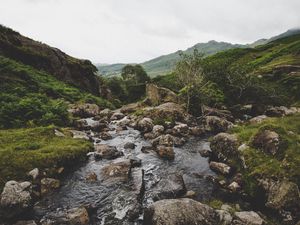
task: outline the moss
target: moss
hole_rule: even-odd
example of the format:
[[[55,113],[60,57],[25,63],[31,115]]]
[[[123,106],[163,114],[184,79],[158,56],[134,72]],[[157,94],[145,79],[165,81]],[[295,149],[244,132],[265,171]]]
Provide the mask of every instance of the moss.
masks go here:
[[[89,142],[84,140],[71,138],[69,134],[64,137],[59,137],[54,134],[55,127],[52,126],[48,127],[41,127],[26,129],[18,129],[0,130],[0,188],[7,181],[13,179],[22,180],[26,177],[26,173],[36,167],[41,170],[66,165],[73,165],[75,163],[86,159],[86,153],[92,150],[92,144]],[[67,129],[62,131],[67,134]]]
[[[208,202],[208,204],[209,206],[215,209],[220,209],[223,204],[224,204],[223,201],[222,201],[219,199],[214,199]]]

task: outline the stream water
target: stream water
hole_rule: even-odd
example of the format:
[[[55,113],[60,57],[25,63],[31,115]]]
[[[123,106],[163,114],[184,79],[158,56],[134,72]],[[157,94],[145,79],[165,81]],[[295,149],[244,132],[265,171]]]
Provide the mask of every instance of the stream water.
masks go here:
[[[210,198],[214,189],[213,182],[206,176],[214,176],[214,173],[209,169],[208,160],[200,156],[199,150],[209,148],[209,143],[206,139],[192,138],[183,146],[179,148],[174,148],[175,152],[175,159],[171,161],[164,160],[158,157],[155,152],[142,153],[141,148],[144,146],[150,146],[150,143],[141,136],[140,132],[131,128],[118,132],[114,129],[115,125],[111,124],[110,127],[114,131],[109,131],[113,138],[105,141],[101,139],[101,144],[107,144],[111,146],[116,146],[118,150],[122,150],[125,155],[114,160],[97,160],[92,156],[90,156],[88,162],[77,169],[73,173],[66,176],[62,181],[62,187],[56,192],[48,196],[36,205],[38,209],[35,216],[38,218],[45,218],[49,215],[63,210],[64,209],[77,207],[83,205],[93,206],[94,210],[91,220],[91,224],[103,224],[107,225],[112,224],[142,224],[142,210],[138,219],[133,222],[128,221],[125,217],[126,213],[133,203],[131,198],[132,194],[130,182],[120,182],[109,184],[103,181],[101,173],[102,168],[110,163],[134,157],[139,158],[142,163],[140,169],[144,170],[144,177],[145,189],[141,203],[141,209],[152,203],[151,193],[156,184],[159,180],[168,176],[169,174],[178,173],[182,175],[185,183],[186,189],[196,191],[195,199],[204,201]],[[91,182],[86,180],[86,176],[93,171],[97,176],[97,181]],[[135,149],[125,149],[124,144],[128,142],[132,142],[136,145]],[[91,123],[93,122],[90,118],[87,122]]]

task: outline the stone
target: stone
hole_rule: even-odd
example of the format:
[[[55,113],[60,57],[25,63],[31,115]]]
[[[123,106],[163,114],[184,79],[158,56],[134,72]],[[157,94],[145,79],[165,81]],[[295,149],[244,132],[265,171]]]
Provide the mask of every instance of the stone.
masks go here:
[[[95,172],[92,172],[90,173],[85,177],[86,181],[97,181],[97,176]]]
[[[201,127],[195,126],[194,127],[190,127],[189,129],[189,133],[194,136],[200,136],[204,134],[205,134],[205,129]]]
[[[1,195],[0,204],[1,213],[0,214],[3,213],[2,217],[7,218],[13,218],[27,211],[32,208],[33,204],[32,197],[32,184],[29,182],[20,182],[20,183],[16,181],[8,181],[5,185],[3,191]]]
[[[158,201],[154,203],[149,207],[145,209],[144,216],[144,225],[215,225],[219,224],[219,215],[215,210],[208,206],[199,202],[186,198],[180,199],[167,199]]]
[[[167,199],[178,198],[184,196],[186,193],[186,189],[184,181],[182,175],[178,174],[174,173],[176,174],[170,174],[165,177],[160,179],[158,183],[153,187],[151,191],[151,195],[150,195],[153,199],[155,201],[163,199]]]
[[[149,83],[149,84],[146,85],[146,95],[148,100],[151,105],[158,105],[162,103],[171,102],[177,103],[179,100],[179,99],[175,93],[167,88],[159,87],[157,85]]]
[[[153,146],[163,145],[166,146],[170,147],[174,146],[174,137],[172,135],[168,134],[164,135],[162,135],[156,138],[151,142]]]
[[[99,137],[103,140],[108,140],[112,139],[112,137],[110,133],[108,132],[101,132],[99,135]]]
[[[95,159],[114,159],[120,157],[124,155],[123,152],[116,150],[118,149],[114,146],[110,146],[106,144],[96,144],[94,148],[95,148],[95,150],[94,155]]]
[[[241,187],[237,182],[233,181],[228,187],[229,190],[233,192],[237,192],[241,190]]]
[[[86,133],[82,131],[74,130],[70,130],[70,131],[72,134],[73,138],[77,139],[81,139],[90,140],[90,139]]]
[[[210,151],[212,150],[205,149],[201,149],[203,150],[199,150],[200,155],[203,157],[210,157],[212,152]]]
[[[114,121],[112,120],[119,120],[125,117],[126,116],[122,113],[120,112],[117,112],[113,113],[113,114],[110,119],[110,120]]]
[[[125,142],[124,148],[127,149],[135,149],[136,145],[135,144],[131,142],[127,142],[126,144]]]
[[[19,221],[12,225],[37,225],[35,221],[33,220],[29,220],[27,221]]]
[[[202,109],[202,114],[206,116],[214,116],[225,119],[229,121],[234,121],[234,119],[231,112],[229,110],[223,109],[212,108],[207,106],[203,106]]]
[[[197,196],[195,195],[197,195],[195,191],[191,190],[190,190],[188,191],[187,191],[185,195],[182,197],[187,198],[193,198]]]
[[[205,126],[207,130],[213,133],[224,132],[233,126],[232,122],[228,121],[225,119],[215,116],[205,116],[204,121]]]
[[[143,133],[151,132],[152,130],[154,125],[152,119],[148,118],[144,118],[140,120],[139,120],[137,124],[137,126],[138,130],[139,130]]]
[[[259,132],[258,132],[255,136],[252,141],[252,145],[256,148],[261,149],[266,153],[273,155],[276,155],[277,151],[278,152],[280,144],[280,139],[279,135],[275,132],[270,130],[264,130]]]
[[[226,161],[228,158],[233,157],[237,157],[238,151],[239,142],[236,136],[231,134],[225,133],[220,133],[213,137],[213,138],[210,144],[210,146],[212,153],[214,156],[216,158],[221,161]]]
[[[162,134],[163,134],[164,130],[165,130],[164,127],[165,126],[159,125],[155,125],[153,128],[152,133],[153,133],[155,137],[157,137]]]
[[[102,117],[107,117],[111,116],[112,112],[110,109],[107,108],[102,110],[99,112],[99,115]]]
[[[172,133],[177,136],[185,136],[189,135],[189,128],[187,124],[186,124],[180,123],[182,124],[179,124],[173,127]]]
[[[77,208],[69,209],[66,213],[66,220],[69,222],[66,224],[75,225],[88,225],[89,223],[89,216],[87,211],[84,207],[81,207]]]
[[[270,185],[268,193],[267,192],[268,197],[266,205],[268,207],[277,210],[287,210],[287,211],[297,208],[295,209],[300,208],[300,195],[298,186],[294,183],[286,180],[282,180],[284,181],[274,183]]]
[[[39,174],[39,169],[38,168],[34,168],[34,169],[28,172],[28,176],[29,176],[34,180],[36,180],[38,178]]]
[[[279,106],[281,107],[271,107],[266,110],[265,114],[270,117],[281,117],[286,115],[288,110],[288,108],[283,106]]]
[[[128,181],[132,166],[130,160],[122,160],[124,161],[116,162],[112,163],[103,167],[101,172],[105,180],[112,181]]]
[[[252,118],[248,121],[252,124],[259,124],[266,120],[267,119],[269,119],[269,117],[265,115],[261,115],[257,116],[253,118]]]
[[[54,132],[56,136],[61,137],[65,137],[65,135],[60,131],[56,129],[55,128]]]
[[[100,107],[95,104],[84,103],[86,104],[78,104],[80,105],[74,104],[76,105],[71,105],[70,109],[68,110],[73,116],[83,118],[93,117],[100,113]]]
[[[122,127],[129,126],[132,121],[126,116],[125,117],[117,121],[116,124],[117,126]]]
[[[46,195],[51,192],[59,188],[60,186],[60,181],[56,179],[50,178],[45,178],[41,179],[41,195]]]
[[[131,164],[133,168],[136,167],[140,167],[142,164],[142,160],[140,158],[134,157],[130,157],[129,159]]]
[[[229,211],[224,210],[220,209],[222,210],[216,210],[217,214],[218,212],[220,223],[220,225],[230,225],[232,224],[232,220],[233,218],[230,213]]]
[[[170,147],[161,145],[156,147],[156,151],[159,156],[164,159],[171,160],[173,160],[175,157],[175,153],[173,147]]]
[[[263,225],[264,223],[264,221],[256,212],[252,211],[243,211],[241,212],[236,212],[234,213],[234,217],[233,224],[236,225]]]
[[[212,170],[223,175],[229,175],[231,171],[231,170],[230,166],[227,165],[223,163],[211,161],[209,165]]]

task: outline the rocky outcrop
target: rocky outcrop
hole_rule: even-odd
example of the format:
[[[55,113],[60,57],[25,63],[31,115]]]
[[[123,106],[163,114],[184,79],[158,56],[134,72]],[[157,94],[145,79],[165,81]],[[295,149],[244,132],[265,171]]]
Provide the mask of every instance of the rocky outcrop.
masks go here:
[[[82,60],[74,58],[68,55],[56,48],[51,47],[45,44],[33,40],[23,36],[17,32],[7,28],[0,26],[0,47],[0,55],[4,56],[31,66],[39,70],[42,70],[53,75],[58,79],[96,95],[100,95],[100,82],[94,73],[98,69],[88,60]]]
[[[173,199],[161,200],[156,202],[152,204],[149,208],[145,209],[144,216],[144,225],[215,225],[219,224],[219,217],[217,212],[210,207],[206,205],[191,199],[183,198],[181,199]]]
[[[31,193],[32,195],[32,186],[30,182],[21,182],[21,183],[14,181],[8,181],[5,185],[3,191],[1,195],[0,204],[0,216],[3,218],[12,218],[17,216],[27,211],[31,208],[33,203]]]
[[[231,134],[225,133],[220,133],[213,137],[213,138],[210,144],[210,146],[212,153],[214,156],[216,158],[221,161],[227,161],[228,158],[233,157],[237,157],[239,142],[236,136]]]
[[[261,130],[263,131],[259,131],[255,136],[252,141],[252,145],[256,148],[261,149],[266,153],[273,155],[274,155],[278,152],[280,145],[280,139],[279,135],[275,132],[270,130]]]
[[[178,103],[179,101],[179,99],[176,94],[172,91],[166,88],[160,87],[154,84],[147,84],[146,87],[146,93],[147,99],[150,103],[152,105],[158,105],[163,103],[170,102]]]
[[[98,144],[96,145],[95,146],[95,150],[94,155],[95,159],[114,159],[124,155],[123,152],[116,150],[118,149],[114,146],[110,146],[105,144]]]

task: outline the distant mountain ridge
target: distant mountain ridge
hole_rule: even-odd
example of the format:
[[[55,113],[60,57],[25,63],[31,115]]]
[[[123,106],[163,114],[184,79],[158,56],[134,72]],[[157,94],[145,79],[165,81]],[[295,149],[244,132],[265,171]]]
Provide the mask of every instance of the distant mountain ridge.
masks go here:
[[[223,51],[235,48],[253,48],[259,45],[265,44],[274,40],[300,33],[300,28],[294,28],[296,29],[291,29],[283,33],[273,37],[269,39],[260,39],[250,44],[243,45],[241,44],[234,44],[226,42],[220,42],[213,40],[206,43],[199,43],[183,51],[183,53],[190,54],[196,49],[201,52],[206,56],[212,55],[217,53]],[[145,62],[141,64],[149,75],[153,77],[166,74],[172,71],[176,63],[180,58],[180,51],[177,51],[171,54],[163,55]],[[103,65],[98,64],[97,66],[99,74],[106,76],[113,76],[120,75],[122,69],[126,64],[119,63],[115,64]]]

